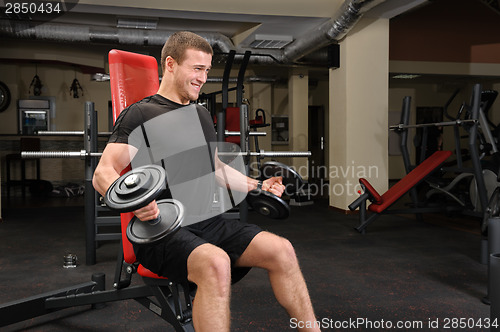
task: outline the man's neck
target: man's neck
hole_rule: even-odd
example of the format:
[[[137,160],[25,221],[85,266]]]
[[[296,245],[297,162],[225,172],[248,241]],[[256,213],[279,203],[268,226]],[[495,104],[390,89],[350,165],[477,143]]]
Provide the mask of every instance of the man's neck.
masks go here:
[[[185,105],[189,105],[190,101],[188,100],[187,102],[176,93],[172,90],[167,87],[169,86],[173,86],[170,84],[166,84],[165,79],[165,77],[164,77],[157,92],[157,94],[158,94],[165,98],[178,104]]]

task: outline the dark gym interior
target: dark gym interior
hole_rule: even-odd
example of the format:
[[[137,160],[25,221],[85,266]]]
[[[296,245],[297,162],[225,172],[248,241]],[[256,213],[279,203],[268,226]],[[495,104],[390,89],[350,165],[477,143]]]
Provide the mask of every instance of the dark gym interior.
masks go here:
[[[125,230],[128,222],[92,187],[92,177],[113,128],[114,121],[124,107],[156,92],[161,74],[160,56],[163,43],[174,31],[191,30],[206,39],[214,49],[212,68],[197,100],[212,116],[218,140],[238,144],[250,177],[280,175],[288,188],[281,198],[262,192],[256,198],[250,195],[235,208],[223,210],[225,217],[255,224],[292,242],[314,307],[316,321],[303,322],[291,319],[275,298],[266,270],[254,268],[241,280],[231,286],[231,331],[293,331],[312,326],[325,331],[500,331],[500,125],[500,2],[496,0],[313,0],[309,6],[298,0],[248,3],[208,2],[179,3],[157,0],[141,4],[106,0],[99,4],[82,0],[74,2],[41,1],[24,6],[4,1],[0,17],[0,331],[193,331],[191,302],[196,292],[153,274],[137,262],[129,262]],[[214,199],[214,209],[223,204]]]

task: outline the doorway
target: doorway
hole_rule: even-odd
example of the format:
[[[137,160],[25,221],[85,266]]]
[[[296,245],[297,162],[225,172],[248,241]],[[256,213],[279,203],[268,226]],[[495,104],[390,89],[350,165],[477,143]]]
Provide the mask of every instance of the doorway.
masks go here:
[[[323,106],[309,106],[308,111],[308,150],[311,151],[311,155],[309,159],[308,176],[308,181],[311,195],[315,198],[326,197],[328,196],[327,186],[328,188],[327,169],[325,159],[325,147],[326,139],[325,135],[326,131],[325,124],[325,111]]]

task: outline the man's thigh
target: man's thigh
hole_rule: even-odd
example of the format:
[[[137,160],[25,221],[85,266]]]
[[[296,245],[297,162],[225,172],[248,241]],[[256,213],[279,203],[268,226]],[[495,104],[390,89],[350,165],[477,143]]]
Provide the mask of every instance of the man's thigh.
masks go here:
[[[288,249],[293,250],[289,241],[286,239],[270,232],[262,231],[254,237],[246,249],[236,262],[236,266],[241,267],[258,267],[268,269],[270,265],[276,262],[276,257]]]

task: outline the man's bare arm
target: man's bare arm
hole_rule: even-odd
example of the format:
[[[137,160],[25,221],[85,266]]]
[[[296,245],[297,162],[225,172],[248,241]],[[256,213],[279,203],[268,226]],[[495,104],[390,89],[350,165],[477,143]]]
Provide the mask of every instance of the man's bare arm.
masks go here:
[[[118,143],[109,143],[104,150],[93,176],[93,187],[102,195],[104,195],[109,187],[120,175],[121,171],[127,167],[135,154],[137,150],[128,144]]]
[[[248,192],[257,188],[258,180],[249,177],[223,162],[216,156],[215,161],[215,172],[217,180],[221,185],[229,186],[233,190],[241,192]],[[263,190],[268,191],[280,197],[282,194],[285,188],[282,184],[282,177],[273,177],[264,181],[262,187]]]

